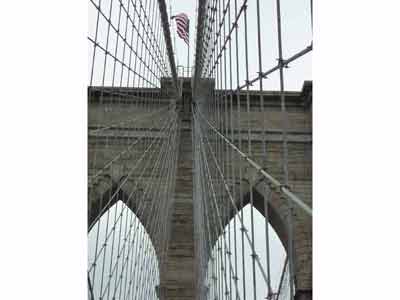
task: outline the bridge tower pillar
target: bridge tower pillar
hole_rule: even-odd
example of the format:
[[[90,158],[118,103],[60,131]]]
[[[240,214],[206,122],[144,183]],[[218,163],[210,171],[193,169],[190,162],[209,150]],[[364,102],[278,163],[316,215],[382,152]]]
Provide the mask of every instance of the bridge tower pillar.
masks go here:
[[[192,139],[192,123],[190,78],[179,78],[182,89],[182,95],[181,100],[178,104],[180,128],[180,141],[178,159],[178,168],[176,181],[175,196],[171,220],[171,227],[170,238],[167,256],[163,270],[160,276],[160,300],[191,300],[195,299],[194,275],[195,275],[194,264],[194,236],[193,213],[193,181],[192,166],[193,162]]]

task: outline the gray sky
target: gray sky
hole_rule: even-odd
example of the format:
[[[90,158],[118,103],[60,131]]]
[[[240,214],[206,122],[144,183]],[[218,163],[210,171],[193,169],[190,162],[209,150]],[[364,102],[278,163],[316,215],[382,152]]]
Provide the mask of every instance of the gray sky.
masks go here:
[[[288,58],[297,52],[303,49],[311,43],[312,35],[311,31],[310,0],[298,0],[294,1],[286,0],[281,0],[281,12],[283,53],[284,58]],[[276,9],[275,0],[262,1],[260,3],[262,37],[262,58],[263,72],[277,64],[278,50],[276,24]],[[311,52],[292,64],[285,71],[285,84],[288,90],[300,90],[304,80],[311,80]],[[249,64],[249,77],[253,78],[257,75],[258,69],[258,52],[256,32],[257,25],[256,12],[256,0],[248,0],[248,7]],[[190,22],[190,64],[193,65],[194,59],[195,40],[196,30],[196,5],[197,1],[189,0],[167,0],[168,11],[171,9],[173,15],[183,12],[189,16]],[[186,44],[176,35],[175,22],[172,22],[172,29],[171,31],[173,44],[175,40],[176,63],[182,65],[187,65],[187,51]],[[262,82],[265,90],[275,90],[279,89],[278,73],[277,72]],[[239,40],[243,39],[244,31],[243,18],[241,16],[239,26]],[[239,43],[239,56],[244,57],[244,47],[240,47],[244,43]],[[244,83],[245,75],[242,71],[239,78],[242,85]],[[240,68],[244,71],[244,61],[243,59]],[[244,1],[238,0],[238,7]],[[233,5],[231,18],[233,22]],[[252,87],[258,89],[258,85]]]
[[[281,0],[282,26],[283,54],[285,58],[289,57],[309,45],[311,40],[310,0]],[[267,70],[276,65],[278,55],[276,25],[276,8],[274,0],[260,1],[262,37],[262,59],[263,71]],[[285,69],[285,85],[287,90],[300,90],[304,80],[311,80],[311,54],[309,53],[290,65],[289,69]],[[183,12],[189,16],[190,22],[190,65],[193,66],[195,49],[196,21],[196,0],[166,0],[168,12],[173,15]],[[256,0],[248,0],[249,74],[250,79],[255,77],[258,71],[258,50],[256,32]],[[176,34],[175,22],[171,22],[172,41],[174,45],[176,65],[182,65],[187,66],[187,46]],[[240,85],[244,83],[245,78],[244,67],[244,33],[243,16],[239,24],[239,39],[240,75]],[[267,79],[263,80],[264,90],[279,90],[278,72],[276,72]],[[101,80],[104,58],[99,50],[95,63],[95,67],[100,72],[95,72],[94,85],[99,84]],[[93,38],[95,30],[97,13],[90,4],[89,14],[88,35]],[[100,20],[98,36],[99,42],[104,46],[106,42],[107,25],[102,17]],[[110,52],[113,52],[113,48],[116,42],[116,35],[111,29],[109,40]],[[88,46],[89,67],[88,76],[92,62],[93,48],[90,42]],[[112,72],[106,71],[105,85],[111,85]],[[117,25],[118,11],[116,7],[112,13],[112,23]],[[112,71],[113,65],[112,60],[108,59],[106,69]],[[106,0],[101,3],[107,12],[110,0]],[[117,63],[116,75],[117,79],[120,69]],[[258,85],[254,85],[251,89],[259,89]],[[232,6],[231,22],[234,19]],[[238,7],[243,1],[238,0]]]
[[[271,287],[275,293],[278,289],[280,278],[286,256],[284,248],[273,228],[269,226],[270,263],[271,281]],[[238,262],[238,289],[240,299],[243,299],[243,278],[242,273],[244,268],[246,278],[245,282],[247,299],[253,299],[254,292],[252,277],[252,260],[251,256],[252,252],[249,244],[246,239],[244,242],[244,252],[245,262],[244,267]],[[267,272],[266,254],[265,219],[254,207],[254,245],[255,251],[259,258],[264,271]],[[236,218],[237,250],[233,247],[234,243],[234,218],[226,227],[227,233],[225,238],[229,246],[229,236],[228,231],[230,231],[232,250],[232,262],[234,266],[235,253],[240,263],[242,258],[242,253],[240,229],[241,225],[237,215]],[[263,299],[267,294],[267,287],[260,270],[256,263],[255,273],[256,271],[256,293],[257,299]],[[243,209],[243,223],[250,233],[251,223],[251,205],[246,205]],[[224,242],[222,237],[220,237],[220,243],[224,250]],[[214,254],[217,254],[218,244],[214,246]],[[229,276],[230,270],[226,270],[227,278],[233,277]],[[233,288],[234,300],[236,294]],[[281,300],[287,300],[284,296]],[[211,270],[211,263],[208,268]]]
[[[158,263],[154,247],[145,229],[136,216],[122,201],[118,201],[102,216],[89,233],[88,238],[88,263],[89,267],[95,260],[96,254],[96,242],[98,239],[97,246],[97,257],[95,271],[90,272],[91,281],[95,277],[93,288],[95,298],[99,300],[100,294],[108,296],[106,299],[111,299],[114,294],[120,299],[124,299],[123,295],[127,295],[129,289],[131,297],[143,287],[143,293],[148,293],[148,300],[156,299],[155,288],[159,283],[159,274]],[[122,282],[117,280],[122,270],[123,278]],[[105,243],[107,244],[100,253],[101,246]],[[125,245],[122,239],[127,238],[128,242]],[[112,274],[111,281],[108,280],[108,274]],[[124,259],[130,252],[129,260]],[[120,259],[117,258],[118,254],[122,255]],[[110,228],[115,225],[115,231]],[[101,281],[103,278],[103,285],[101,288]],[[134,226],[129,230],[130,225]],[[130,279],[134,280],[129,284]],[[122,212],[122,217],[118,218]]]

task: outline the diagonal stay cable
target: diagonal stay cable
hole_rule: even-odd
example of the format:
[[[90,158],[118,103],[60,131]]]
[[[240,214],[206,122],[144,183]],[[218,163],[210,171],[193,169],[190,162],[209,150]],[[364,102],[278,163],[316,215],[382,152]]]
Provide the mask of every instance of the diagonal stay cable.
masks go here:
[[[139,205],[139,209],[137,213],[137,218],[140,219],[140,218],[144,212],[144,202],[145,201],[140,201]],[[116,262],[110,273],[111,276],[114,272],[117,272],[116,267],[117,269],[118,262]],[[132,243],[128,250],[129,252],[132,247],[136,236],[137,232],[136,230],[132,239]],[[125,250],[126,245],[125,241],[121,249],[119,249],[118,256],[120,256],[120,253]],[[153,173],[156,168],[159,162],[162,161],[164,163],[169,160],[164,160],[158,159],[158,161],[153,168]],[[144,200],[147,195],[147,193],[150,189],[150,185],[149,185],[144,196],[143,195],[143,200]],[[115,291],[118,287],[120,282],[122,282],[118,278],[115,287]],[[125,258],[125,262],[122,266],[122,268],[121,272],[123,272],[123,269],[126,264],[128,260],[126,259]],[[109,287],[109,282],[105,288],[104,293],[106,292]],[[129,201],[131,196],[134,192],[132,191],[127,201]],[[124,240],[126,241],[126,237],[131,234],[130,232],[125,236]],[[130,225],[130,229],[132,227],[133,223],[133,221],[131,221]],[[167,151],[163,150],[164,154]],[[159,155],[160,159],[161,155]],[[162,149],[164,148],[163,146]],[[122,211],[121,214],[122,216]]]
[[[97,253],[97,254],[94,259],[94,263],[89,268],[88,272],[89,274],[94,267],[95,267],[97,259],[98,259],[106,245],[107,242],[110,237],[112,232],[111,232],[105,237],[105,241],[101,248]],[[114,224],[112,228],[112,230],[114,230],[116,225],[122,216],[124,211],[125,210],[127,206],[124,206],[118,217],[114,222]],[[141,203],[143,202],[140,202],[138,207],[138,211],[136,212],[139,219],[141,217],[143,212],[141,209]],[[134,187],[126,201],[126,203],[131,200],[132,196],[136,190],[137,184],[135,184],[135,189]],[[121,251],[126,247],[124,246],[118,251],[118,255],[119,257]],[[157,165],[157,164],[153,166],[153,171],[156,169]],[[115,264],[113,270],[110,274],[114,273],[114,270],[116,266]],[[131,222],[131,226],[129,227],[132,227],[133,222]],[[143,174],[143,171],[140,176],[140,178]],[[127,236],[126,234],[125,238],[125,240]],[[150,161],[150,160],[151,159],[147,160]]]
[[[211,179],[210,171],[209,169],[207,160],[205,159],[204,144],[201,138],[202,135],[200,131],[202,129],[199,129],[200,145],[201,152],[200,154],[203,158],[204,164],[206,167],[207,172],[207,176],[209,179],[211,189],[212,193],[213,205],[214,203],[216,213],[218,217],[218,224],[222,232],[223,230],[224,232],[224,227],[223,227],[221,219],[221,215],[219,211],[218,206],[216,202],[216,198],[215,191],[212,178]],[[229,260],[230,266],[230,270],[232,273],[234,277],[235,275],[233,269],[231,258]],[[227,245],[226,240],[224,235],[222,235],[224,240],[225,246],[227,249]],[[238,290],[237,283],[235,280],[235,286],[238,294]],[[213,213],[214,218],[216,218],[214,214]],[[207,212],[207,209],[204,210]],[[201,164],[200,167],[201,169]],[[226,282],[226,277],[225,280]]]
[[[162,137],[159,136],[151,142],[151,143],[146,149],[134,166],[130,169],[125,179],[121,182],[116,190],[110,198],[109,200],[100,212],[99,214],[94,220],[92,224],[89,228],[89,231],[98,220],[102,214],[107,208],[107,207],[112,201],[121,189],[122,187],[127,181],[130,175],[135,171],[139,164],[145,157],[146,155],[149,151],[154,145],[157,140]],[[171,118],[167,120],[168,122],[165,127],[166,129],[170,123],[175,119]]]
[[[125,149],[120,152],[107,162],[101,169],[91,176],[89,178],[89,184],[93,182],[92,181],[100,175],[109,167],[115,162],[119,159],[126,153],[130,151],[133,147],[134,146],[139,143],[142,138],[144,138],[143,136],[137,138]],[[147,130],[151,131],[156,128],[157,125],[154,125]],[[165,115],[168,116],[168,115],[169,114]]]
[[[244,225],[242,217],[239,215],[239,211],[235,202],[229,190],[229,188],[224,177],[219,165],[212,150],[211,151],[211,146],[209,143],[208,138],[206,138],[207,144],[209,148],[213,158],[214,164],[220,176],[222,181],[222,185],[223,185],[226,191],[234,209],[236,214],[238,215],[238,218],[244,230],[245,235],[250,247],[252,247],[252,244],[251,239],[248,233],[248,231]],[[258,256],[256,254],[255,259],[260,270],[266,283],[268,282],[268,280],[265,272],[263,266],[262,266]],[[200,136],[203,136],[201,126],[199,132]]]
[[[137,215],[137,219],[139,220],[143,215],[145,206],[144,201],[140,201],[138,208]],[[156,163],[153,167],[153,169],[152,173],[154,173],[157,168],[159,163],[161,162],[165,163],[169,161],[170,160],[165,159],[161,159],[161,155],[159,155]],[[145,199],[145,197],[150,190],[150,186],[149,184],[146,188],[145,196],[144,194],[143,199]],[[122,247],[119,251],[119,253],[125,249],[126,244],[125,241]],[[112,275],[115,271],[117,265],[115,264],[111,272]],[[166,148],[167,147],[162,147],[160,148],[164,150],[163,151],[162,153],[167,153]],[[134,242],[137,232],[136,230],[135,232],[132,241],[133,242]],[[132,218],[131,217],[130,228],[132,228],[133,224]],[[132,191],[127,201],[130,201],[130,199],[133,193],[133,191]],[[124,240],[126,240],[126,237],[131,233],[129,233],[125,236]],[[152,208],[153,206],[155,201],[152,202]],[[117,281],[117,285],[119,285],[119,281]],[[129,249],[131,249],[132,245],[131,245]],[[147,223],[150,220],[148,219]],[[126,264],[125,262],[123,266]],[[143,225],[146,226],[146,224]],[[117,286],[114,287],[117,288]],[[122,211],[121,214],[122,216]]]
[[[203,117],[201,111],[197,110],[200,116],[211,129],[219,136],[243,158],[261,174],[267,179],[267,181],[280,190],[285,196],[299,207],[311,217],[312,215],[312,209],[302,200],[298,196],[291,192],[289,188],[282,184],[277,180],[269,174],[260,166],[238,148],[227,138],[221,133]]]
[[[144,119],[146,119],[155,115],[160,114],[170,109],[169,107],[165,107],[163,108],[155,111],[151,113],[145,113],[140,115],[142,116],[127,119],[113,124],[101,127],[96,127],[95,129],[89,130],[89,135],[93,135],[97,133],[102,131],[120,127],[123,125],[129,124],[136,121],[141,121]]]
[[[138,185],[139,181],[142,177],[144,173],[144,171],[147,167],[151,160],[152,156],[151,156],[146,162],[146,167],[144,168],[139,176],[135,182],[135,184],[133,188],[125,202],[127,203],[130,201],[133,194],[136,190],[136,188]],[[123,208],[120,215],[116,221],[115,220],[114,225],[117,223],[123,212],[125,208],[124,206]],[[90,230],[96,223],[96,218],[92,226],[91,225]],[[95,261],[97,258],[100,254],[100,252],[96,255]],[[106,242],[110,236],[109,234],[106,238]],[[155,169],[156,165],[154,165],[153,167],[153,171]],[[152,155],[155,153],[153,151]],[[90,269],[91,270],[92,266]],[[99,215],[101,215],[100,213]],[[106,206],[107,208],[107,205]]]

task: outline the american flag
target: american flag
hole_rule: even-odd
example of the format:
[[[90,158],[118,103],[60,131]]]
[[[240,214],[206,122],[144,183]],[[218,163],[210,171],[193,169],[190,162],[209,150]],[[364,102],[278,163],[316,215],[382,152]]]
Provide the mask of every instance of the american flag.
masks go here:
[[[177,31],[179,37],[184,40],[186,44],[189,44],[189,20],[188,16],[184,13],[181,13],[177,15],[171,17],[171,19],[175,19],[176,23]]]

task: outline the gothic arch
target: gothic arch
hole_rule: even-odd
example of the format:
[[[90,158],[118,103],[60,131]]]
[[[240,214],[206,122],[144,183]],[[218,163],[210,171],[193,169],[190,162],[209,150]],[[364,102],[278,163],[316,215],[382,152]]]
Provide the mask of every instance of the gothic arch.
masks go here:
[[[157,254],[157,258],[160,264],[162,251],[161,246],[156,242],[160,240],[157,235],[157,231],[152,230],[152,217],[154,212],[151,208],[151,199],[143,197],[143,190],[139,187],[135,188],[133,182],[127,181],[121,189],[121,182],[127,177],[123,176],[118,182],[113,181],[109,175],[105,175],[99,180],[101,184],[97,184],[95,188],[89,193],[88,214],[88,232],[92,229],[98,220],[111,208],[120,200],[123,202],[139,221],[149,236],[152,244],[155,249]]]
[[[147,293],[151,292],[155,293],[155,288],[159,284],[161,271],[160,264],[160,259],[157,253],[156,247],[148,231],[144,226],[137,215],[119,199],[106,207],[109,208],[104,212],[110,212],[111,217],[110,222],[114,222],[114,218],[119,216],[133,223],[135,230],[133,231],[126,227],[121,227],[117,226],[113,229],[115,236],[111,237],[111,226],[107,225],[104,219],[106,217],[104,213],[95,223],[88,235],[89,239],[89,253],[89,262],[91,267],[93,262],[96,270],[98,275],[94,281],[92,277],[93,271],[88,273],[88,282],[90,291],[95,298],[99,297],[107,292],[111,294],[117,290],[126,292],[127,288],[133,293],[135,284],[138,286],[145,284],[144,292]],[[153,270],[144,275],[141,271],[127,272],[132,269],[133,264],[137,270],[141,270],[144,266]],[[105,251],[100,255],[96,255],[93,249],[98,249],[98,251]],[[120,267],[118,273],[114,273],[115,270],[114,266],[118,264]],[[125,279],[118,282],[119,276],[125,276]],[[97,228],[96,222],[101,222]],[[99,275],[106,270],[105,275]],[[114,238],[119,241],[114,243]],[[124,241],[121,245],[120,249],[120,241]],[[123,251],[121,256],[119,251]],[[128,239],[129,243],[124,242]],[[98,244],[100,248],[96,248]]]
[[[254,206],[265,218],[264,201],[264,196],[267,197],[268,205],[268,213],[269,223],[276,233],[285,249],[288,254],[288,227],[287,223],[289,210],[287,200],[282,198],[279,193],[271,189],[262,177],[258,176],[255,181],[254,176],[250,176],[246,174],[242,180],[242,195],[237,191],[234,201],[239,212],[243,208],[250,203],[250,180],[252,180],[252,193]],[[296,288],[301,294],[304,290],[306,294],[311,290],[312,284],[312,219],[296,207],[294,207],[292,220],[293,225],[295,267],[295,280]],[[229,212],[229,218],[224,220],[223,228],[235,217],[236,211],[232,208]],[[221,231],[217,236],[213,236],[213,245],[221,234]],[[226,194],[224,201],[231,201]],[[239,192],[239,187],[235,189]],[[240,197],[242,197],[242,206]]]

